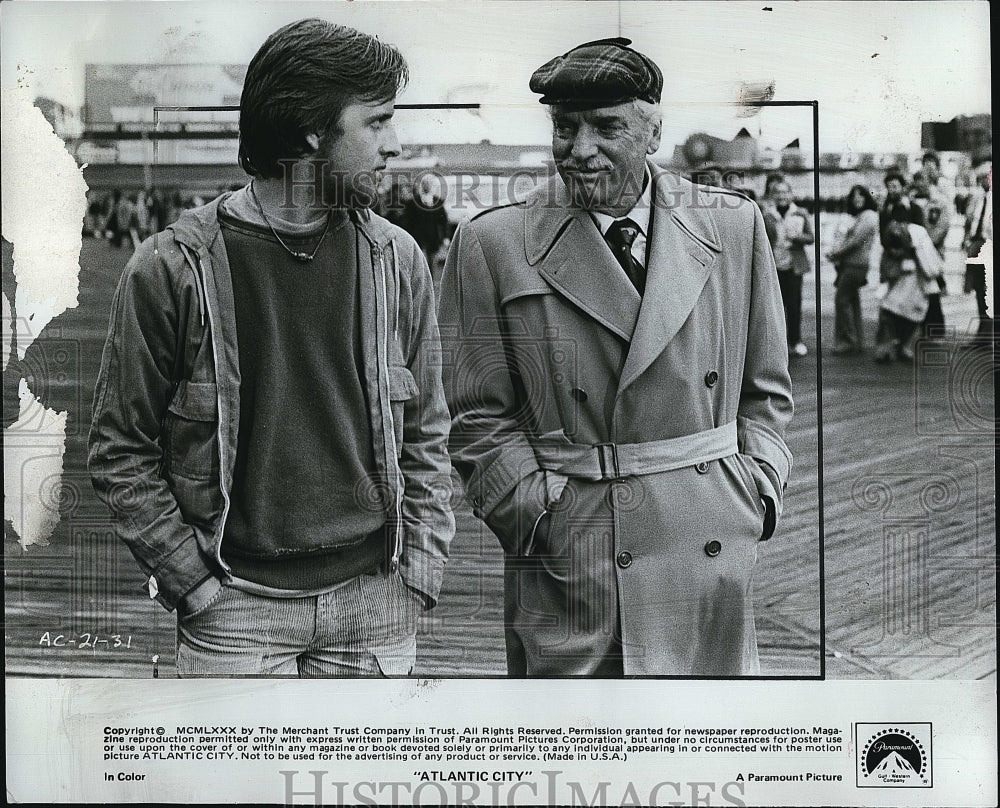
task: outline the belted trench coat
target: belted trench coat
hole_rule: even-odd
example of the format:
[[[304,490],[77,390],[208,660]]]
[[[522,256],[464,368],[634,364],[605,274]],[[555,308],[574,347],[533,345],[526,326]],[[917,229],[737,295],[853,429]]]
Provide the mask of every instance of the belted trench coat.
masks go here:
[[[444,272],[439,310],[445,390],[452,416],[450,449],[475,514],[493,530],[505,550],[505,612],[508,667],[511,675],[659,675],[742,676],[759,672],[751,592],[758,542],[773,533],[792,459],[783,437],[793,410],[781,300],[774,263],[758,207],[738,194],[692,184],[649,163],[654,188],[644,297],[631,285],[589,213],[574,207],[560,177],[542,184],[522,203],[485,212],[458,227]]]

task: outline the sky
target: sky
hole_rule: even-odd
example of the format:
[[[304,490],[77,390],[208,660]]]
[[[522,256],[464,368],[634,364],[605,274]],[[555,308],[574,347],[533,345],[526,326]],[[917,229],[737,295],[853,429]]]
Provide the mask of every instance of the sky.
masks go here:
[[[989,5],[984,2],[552,2],[443,2],[362,0],[323,2],[56,2],[18,0],[0,3],[2,18],[2,86],[22,86],[76,108],[84,103],[84,66],[88,63],[247,63],[269,32],[292,20],[316,15],[368,31],[399,46],[410,63],[412,79],[399,102],[477,101],[485,105],[479,113],[397,113],[397,126],[404,141],[445,142],[548,143],[549,125],[543,109],[527,86],[532,71],[544,62],[582,42],[621,33],[656,61],[665,72],[663,151],[669,151],[695,130],[730,139],[743,125],[765,145],[780,148],[796,137],[811,143],[810,109],[766,110],[753,118],[737,119],[731,106],[742,82],[774,82],[777,100],[818,100],[820,112],[820,146],[823,151],[918,151],[921,122],[990,111]]]

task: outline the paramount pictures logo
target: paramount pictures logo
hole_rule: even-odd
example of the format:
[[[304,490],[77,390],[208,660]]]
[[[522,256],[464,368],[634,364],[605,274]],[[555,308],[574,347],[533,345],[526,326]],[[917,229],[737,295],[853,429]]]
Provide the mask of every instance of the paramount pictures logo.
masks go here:
[[[900,788],[931,788],[933,784],[932,775],[932,725],[928,723],[907,723],[889,724],[859,723],[855,725],[855,745],[857,752],[857,787]]]

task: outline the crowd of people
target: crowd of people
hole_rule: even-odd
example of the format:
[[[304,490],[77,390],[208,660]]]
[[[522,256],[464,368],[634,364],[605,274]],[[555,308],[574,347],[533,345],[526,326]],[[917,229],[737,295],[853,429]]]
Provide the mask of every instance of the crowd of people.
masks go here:
[[[958,176],[947,191],[936,152],[926,152],[919,168],[909,179],[897,169],[885,174],[881,203],[866,185],[854,184],[842,202],[842,221],[836,229],[833,248],[824,253],[835,267],[833,356],[864,356],[868,342],[877,362],[911,361],[915,339],[940,337],[946,332],[941,296],[949,293],[944,273],[948,234],[964,215],[962,252],[973,259],[992,234],[991,161],[979,161],[968,175]],[[796,203],[786,176],[778,171],[767,175],[762,198],[738,183],[742,175],[711,165],[691,174],[692,181],[736,191],[759,203],[775,261],[784,310],[789,356],[804,357],[810,352],[801,335],[803,278],[814,269],[813,245],[815,238],[812,213]],[[198,194],[152,190],[125,192],[117,189],[111,192],[89,192],[84,234],[107,239],[117,248],[134,249],[143,239],[174,222],[183,210],[204,204]],[[423,252],[437,287],[454,228],[446,212],[440,177],[429,172],[414,179],[386,176],[379,190],[375,211],[411,234]],[[987,311],[984,264],[968,262],[962,291],[975,294],[979,321],[977,341],[992,339],[992,320]],[[878,266],[879,299],[878,320],[873,341],[866,338],[860,293]]]
[[[949,293],[944,272],[948,237],[964,214],[962,252],[967,260],[962,292],[976,295],[978,325],[973,345],[992,345],[993,324],[986,305],[985,265],[977,259],[984,244],[992,239],[991,161],[979,160],[970,173],[971,179],[958,177],[953,192],[946,190],[940,169],[940,157],[933,151],[922,156],[921,169],[908,178],[896,169],[885,174],[881,203],[864,184],[854,184],[842,202],[843,220],[835,233],[834,246],[825,253],[835,268],[833,356],[863,356],[870,340],[866,338],[860,290],[868,284],[874,267],[878,266],[879,304],[876,332],[870,347],[877,362],[911,361],[916,340],[942,338],[946,332],[941,296]],[[806,356],[809,351],[801,335],[803,277],[814,269],[812,245],[815,241],[812,213],[795,204],[786,177],[777,172],[767,176],[763,198],[758,200],[776,265],[785,316],[789,356]],[[752,192],[730,185],[731,189],[755,198]],[[727,185],[723,174],[714,184]]]
[[[944,279],[949,235],[958,222],[959,210],[966,211],[961,249],[968,260],[977,258],[983,243],[992,237],[991,162],[983,159],[974,166],[975,192],[960,197],[945,190],[938,154],[930,151],[923,156],[921,169],[908,178],[898,171],[889,171],[884,178],[884,195],[880,205],[869,190],[860,184],[852,187],[844,202],[847,222],[834,248],[826,253],[836,269],[834,356],[863,355],[866,343],[861,314],[860,289],[867,284],[873,260],[878,257],[879,306],[877,327],[872,348],[876,362],[912,361],[915,340],[943,338],[947,330],[940,298],[950,292]],[[982,263],[968,261],[962,291],[976,295],[978,321],[974,344],[992,345],[992,321],[986,309],[985,269]]]
[[[165,192],[159,189],[132,191],[115,190],[109,191],[90,190],[83,228],[84,236],[107,239],[116,248],[133,250],[146,238],[176,221],[182,211],[202,205],[207,201],[200,195],[177,190]],[[438,281],[454,226],[448,219],[439,177],[429,171],[412,182],[405,178],[386,176],[380,188],[374,208],[375,212],[407,231],[420,246],[434,277]],[[238,190],[238,185],[229,190]]]
[[[165,192],[159,189],[128,191],[114,189],[110,191],[88,190],[87,207],[83,225],[83,235],[107,239],[115,248],[133,250],[147,237],[162,230],[177,219],[182,211],[204,204],[205,199],[200,195],[179,191]]]

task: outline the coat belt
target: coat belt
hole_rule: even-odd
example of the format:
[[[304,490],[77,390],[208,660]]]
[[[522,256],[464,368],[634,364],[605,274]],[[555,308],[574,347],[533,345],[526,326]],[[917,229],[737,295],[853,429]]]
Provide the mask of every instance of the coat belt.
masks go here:
[[[721,426],[688,435],[658,441],[624,444],[609,443],[589,444],[576,444],[566,441],[552,442],[545,440],[532,441],[536,457],[541,468],[574,477],[594,481],[609,480],[632,476],[639,476],[669,471],[729,456],[738,453],[736,421]]]

